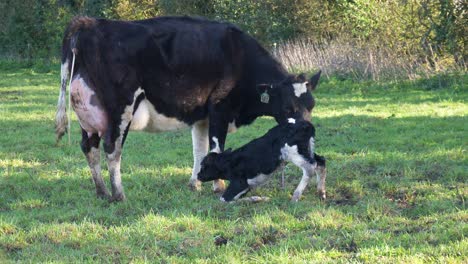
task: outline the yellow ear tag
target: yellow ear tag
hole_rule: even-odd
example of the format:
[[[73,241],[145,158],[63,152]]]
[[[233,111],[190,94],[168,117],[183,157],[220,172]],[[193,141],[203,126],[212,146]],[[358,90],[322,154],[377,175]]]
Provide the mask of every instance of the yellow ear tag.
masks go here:
[[[270,98],[268,93],[267,92],[266,90],[265,92],[261,94],[260,100],[261,102],[266,104],[269,103]]]

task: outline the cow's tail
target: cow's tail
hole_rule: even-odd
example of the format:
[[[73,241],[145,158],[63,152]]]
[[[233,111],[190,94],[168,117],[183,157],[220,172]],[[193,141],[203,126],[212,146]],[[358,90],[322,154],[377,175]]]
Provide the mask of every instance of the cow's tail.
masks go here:
[[[67,126],[70,125],[70,120],[68,120],[66,112],[66,89],[67,81],[70,77],[69,66],[70,60],[66,57],[64,62],[62,59],[61,70],[61,84],[60,91],[55,119],[55,128],[57,144],[59,142],[63,135],[67,132],[68,128]]]
[[[90,27],[94,25],[95,19],[87,17],[74,17],[72,20],[66,30],[62,45],[61,84],[55,120],[55,127],[57,144],[66,132],[68,132],[68,142],[70,143],[71,113],[71,84],[76,61],[76,56],[78,52],[77,45],[79,33],[82,30]],[[68,113],[67,117],[67,95],[66,97],[67,89],[67,82],[69,79]]]

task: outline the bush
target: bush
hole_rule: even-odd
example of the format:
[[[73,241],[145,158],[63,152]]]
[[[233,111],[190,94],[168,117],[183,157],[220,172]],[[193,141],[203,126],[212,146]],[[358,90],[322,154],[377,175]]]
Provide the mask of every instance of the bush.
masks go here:
[[[402,74],[411,78],[431,72],[438,72],[454,69],[466,70],[466,54],[465,45],[468,41],[466,31],[466,13],[462,1],[442,0],[371,1],[365,0],[336,0],[332,1],[310,0],[266,0],[262,1],[240,0],[41,0],[0,0],[0,10],[4,11],[5,16],[0,16],[0,58],[43,59],[56,59],[59,54],[62,35],[68,21],[75,15],[85,15],[127,20],[140,19],[163,15],[197,15],[219,20],[230,21],[254,36],[267,47],[274,48],[276,54],[292,68],[325,67],[330,72],[339,72],[359,78],[370,78],[374,79]],[[312,58],[308,63],[303,58]],[[320,65],[312,61],[321,61]]]

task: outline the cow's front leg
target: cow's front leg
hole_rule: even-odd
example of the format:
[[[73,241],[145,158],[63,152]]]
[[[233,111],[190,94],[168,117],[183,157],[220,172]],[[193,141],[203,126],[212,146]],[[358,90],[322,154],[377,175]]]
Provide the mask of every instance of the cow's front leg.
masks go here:
[[[97,134],[93,134],[89,135],[86,131],[82,129],[82,137],[81,148],[87,159],[88,164],[95,184],[96,190],[96,194],[98,198],[104,198],[106,199],[110,197],[109,192],[108,192],[102,177],[101,175],[100,156],[100,150],[99,148],[100,138]]]
[[[226,118],[222,115],[211,115],[209,123],[209,147],[211,152],[221,153],[224,149],[227,132],[229,123]],[[225,191],[225,185],[224,180],[218,179],[213,181],[213,191],[217,193],[221,193]]]
[[[198,179],[197,176],[200,170],[201,162],[208,152],[208,120],[203,120],[195,123],[192,128],[192,133],[193,155],[194,162],[193,166],[192,175],[190,179],[189,186],[194,190],[201,190],[201,183]]]

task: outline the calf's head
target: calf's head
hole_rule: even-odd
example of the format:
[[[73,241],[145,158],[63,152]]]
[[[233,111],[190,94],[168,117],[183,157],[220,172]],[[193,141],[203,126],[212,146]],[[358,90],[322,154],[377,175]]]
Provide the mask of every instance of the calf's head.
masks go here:
[[[310,115],[315,104],[315,100],[311,93],[316,87],[320,78],[321,70],[309,79],[303,74],[287,78],[281,82],[276,84],[262,84],[258,85],[258,89],[261,94],[261,102],[270,105],[270,114],[274,117],[278,124],[282,124],[287,123],[288,118],[302,119],[310,121]]]
[[[210,153],[204,158],[202,162],[200,171],[197,176],[199,180],[203,182],[210,181],[218,179],[227,179],[226,177],[227,159],[226,154],[230,154],[230,149],[220,154],[214,152]]]

